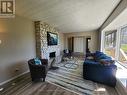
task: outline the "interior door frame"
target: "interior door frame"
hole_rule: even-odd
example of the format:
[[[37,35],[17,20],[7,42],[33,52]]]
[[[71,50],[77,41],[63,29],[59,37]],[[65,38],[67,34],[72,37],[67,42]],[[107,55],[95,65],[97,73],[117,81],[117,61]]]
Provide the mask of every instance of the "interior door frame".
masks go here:
[[[89,41],[90,39],[91,41],[91,37],[87,37],[86,40],[86,53],[89,52],[90,52],[89,49],[88,45]]]

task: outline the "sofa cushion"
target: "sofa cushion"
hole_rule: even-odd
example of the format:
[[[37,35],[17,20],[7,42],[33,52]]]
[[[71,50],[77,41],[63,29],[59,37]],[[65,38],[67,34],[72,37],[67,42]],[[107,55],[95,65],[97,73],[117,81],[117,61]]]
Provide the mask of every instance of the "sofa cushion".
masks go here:
[[[98,64],[100,63],[92,60],[87,59],[87,60],[84,61],[84,64]]]
[[[100,55],[105,53],[98,51],[97,52],[96,50],[95,55],[96,57],[100,56]]]
[[[102,59],[106,59],[107,56],[104,54],[102,54],[96,58],[99,60]]]
[[[112,65],[115,61],[114,60],[106,59],[101,59],[100,62],[101,64],[108,65]]]
[[[96,52],[94,58],[95,56],[95,60],[98,60],[99,57],[105,53],[101,52]]]
[[[107,59],[108,60],[112,60],[112,58],[108,56],[107,55],[105,59],[104,57],[105,61]],[[102,59],[103,59],[103,58],[102,57]]]

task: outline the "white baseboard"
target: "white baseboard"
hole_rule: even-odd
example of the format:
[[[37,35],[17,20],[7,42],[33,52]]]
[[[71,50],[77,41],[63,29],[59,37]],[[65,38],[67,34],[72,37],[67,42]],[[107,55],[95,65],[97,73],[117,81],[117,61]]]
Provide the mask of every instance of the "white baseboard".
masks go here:
[[[18,75],[14,77],[12,77],[12,78],[0,83],[0,85],[2,85],[15,79],[29,72],[29,70],[27,70],[27,71]]]
[[[120,81],[121,80],[117,79],[116,87],[115,88],[117,91],[119,95],[127,95],[127,93],[126,89]]]

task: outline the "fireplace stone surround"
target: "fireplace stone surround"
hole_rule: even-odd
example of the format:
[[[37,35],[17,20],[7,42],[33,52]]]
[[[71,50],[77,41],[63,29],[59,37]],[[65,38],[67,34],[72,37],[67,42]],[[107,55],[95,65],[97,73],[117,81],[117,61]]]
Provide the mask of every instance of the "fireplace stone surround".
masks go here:
[[[59,34],[56,28],[55,28],[44,22],[40,21],[35,21],[35,27],[36,41],[36,56],[42,58],[50,60],[50,53],[52,52],[56,52],[55,55],[55,57],[60,56],[60,47]],[[53,33],[57,33],[58,35],[58,45],[48,46],[47,43],[47,32],[49,31]]]

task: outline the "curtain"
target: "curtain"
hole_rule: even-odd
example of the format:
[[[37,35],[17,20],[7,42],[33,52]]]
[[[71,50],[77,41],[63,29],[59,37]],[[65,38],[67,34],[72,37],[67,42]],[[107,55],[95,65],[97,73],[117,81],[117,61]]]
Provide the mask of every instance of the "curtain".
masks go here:
[[[84,51],[84,38],[82,37],[74,37],[74,52],[79,52],[83,53]]]

